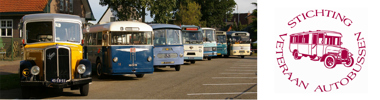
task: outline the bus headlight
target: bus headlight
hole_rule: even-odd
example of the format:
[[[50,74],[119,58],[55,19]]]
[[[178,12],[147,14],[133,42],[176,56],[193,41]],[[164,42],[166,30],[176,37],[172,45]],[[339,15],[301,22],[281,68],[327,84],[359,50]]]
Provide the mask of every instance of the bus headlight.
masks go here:
[[[30,71],[31,74],[34,75],[38,75],[39,71],[40,73],[40,68],[37,66],[33,66]]]
[[[114,57],[113,60],[115,62],[119,61],[118,60],[118,57]]]
[[[181,57],[183,57],[183,54],[178,55]]]
[[[150,55],[147,60],[149,63],[152,59],[152,57]]]
[[[236,51],[233,52],[236,53]]]
[[[199,52],[202,52],[201,48],[200,50],[199,48]]]
[[[84,64],[80,64],[79,66],[78,64],[77,70],[79,74],[83,74],[86,70],[86,66]]]

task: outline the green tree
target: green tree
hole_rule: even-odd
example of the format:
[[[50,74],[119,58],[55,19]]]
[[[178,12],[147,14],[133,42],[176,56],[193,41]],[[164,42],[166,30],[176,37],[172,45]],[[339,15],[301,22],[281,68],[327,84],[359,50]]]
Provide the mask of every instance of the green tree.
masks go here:
[[[228,19],[232,18],[232,13],[234,10],[236,3],[234,0],[196,0],[201,6],[201,11],[202,15],[201,20],[202,21],[208,22],[206,24],[207,27],[222,27],[226,25],[224,21],[225,21],[226,17]]]
[[[151,0],[149,5],[148,10],[150,10],[150,16],[153,17],[154,15],[154,22],[159,23],[167,23],[170,21],[168,20],[173,20],[175,12],[177,5],[177,0]]]
[[[249,25],[252,26],[251,29],[250,28],[248,32],[252,34],[250,35],[252,40],[252,41],[256,41],[257,39],[257,9],[254,9],[252,12],[251,16],[255,16],[253,17],[252,18],[253,22]],[[251,3],[257,7],[257,3],[255,2]]]
[[[175,24],[180,25],[180,24],[187,25],[200,25],[205,22],[201,22],[200,20],[202,15],[200,11],[201,10],[201,6],[195,2],[194,1],[186,0],[183,2],[181,2],[177,12],[176,13],[176,19]]]
[[[142,22],[145,22],[146,9],[150,0],[100,0],[99,4],[103,6],[107,6],[107,5],[118,13],[116,15],[119,19],[120,20],[127,20],[131,18],[135,19],[142,18]]]

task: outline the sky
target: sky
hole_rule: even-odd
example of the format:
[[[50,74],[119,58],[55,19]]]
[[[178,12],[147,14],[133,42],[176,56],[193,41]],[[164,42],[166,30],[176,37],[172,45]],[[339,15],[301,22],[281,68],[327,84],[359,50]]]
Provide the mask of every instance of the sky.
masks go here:
[[[236,7],[234,13],[244,13],[251,12],[257,7],[254,5],[250,3],[255,2],[257,2],[257,0],[235,0],[235,1],[237,4],[238,10]],[[100,21],[100,19],[107,8],[107,6],[103,6],[99,5],[99,0],[88,0],[90,4],[93,14],[94,12],[94,16],[96,20],[97,21],[93,21],[91,22],[96,23],[99,19]],[[153,21],[153,18],[150,17],[150,13],[151,12],[147,11],[147,14],[145,18],[146,18],[146,22],[150,22]]]

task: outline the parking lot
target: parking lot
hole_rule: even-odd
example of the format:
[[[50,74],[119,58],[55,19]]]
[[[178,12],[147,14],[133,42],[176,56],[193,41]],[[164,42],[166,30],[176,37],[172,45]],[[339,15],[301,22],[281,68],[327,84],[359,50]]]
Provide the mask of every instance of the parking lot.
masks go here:
[[[57,90],[35,90],[39,92],[34,98],[59,99],[257,99],[257,58],[250,56],[243,59],[237,57],[223,58],[215,58],[210,61],[206,60],[198,61],[194,64],[188,64],[182,65],[180,71],[175,71],[174,68],[164,68],[156,69],[153,74],[147,74],[142,78],[136,78],[135,75],[109,76],[108,78],[99,80],[94,74],[93,77],[93,81],[90,85],[90,91],[88,96],[80,96],[79,90],[70,90],[70,88],[65,88],[62,93]],[[1,99],[15,99],[21,97],[21,91],[19,87],[18,89],[6,90],[1,90]]]

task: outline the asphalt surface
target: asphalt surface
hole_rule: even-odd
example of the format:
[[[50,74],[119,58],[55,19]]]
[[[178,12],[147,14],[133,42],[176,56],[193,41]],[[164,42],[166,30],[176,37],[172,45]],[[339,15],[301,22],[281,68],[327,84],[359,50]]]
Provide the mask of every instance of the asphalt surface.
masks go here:
[[[93,81],[90,85],[90,91],[88,96],[80,96],[79,90],[70,90],[70,88],[65,88],[62,93],[58,90],[47,89],[35,90],[38,91],[34,98],[43,99],[257,99],[257,57],[247,56],[244,59],[236,57],[224,58],[215,58],[210,61],[206,60],[198,61],[194,64],[189,64],[181,65],[181,70],[176,72],[174,68],[157,68],[153,74],[147,74],[142,78],[138,78],[134,75],[110,76],[106,79],[98,79],[97,76],[93,75]],[[21,97],[21,89],[4,90],[0,91],[0,99],[16,99]]]

